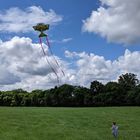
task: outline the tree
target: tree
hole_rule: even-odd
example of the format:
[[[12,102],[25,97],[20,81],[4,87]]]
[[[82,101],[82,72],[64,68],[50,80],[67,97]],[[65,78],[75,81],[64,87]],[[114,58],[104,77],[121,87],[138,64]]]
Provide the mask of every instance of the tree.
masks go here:
[[[137,79],[135,74],[131,73],[125,73],[127,74],[123,74],[119,77],[118,81],[119,85],[123,87],[125,90],[129,90],[135,87],[136,87],[136,86],[139,82],[139,80]]]
[[[72,85],[65,84],[57,88],[56,94],[58,95],[58,100],[60,105],[63,106],[71,106],[72,100],[72,95],[74,88]]]
[[[90,89],[93,94],[96,95],[103,92],[104,88],[104,85],[101,83],[97,81],[93,81],[92,83],[91,81]]]
[[[88,98],[85,98],[87,94],[88,96],[89,91],[90,90],[84,87],[76,86],[75,86],[72,96],[74,100],[74,105],[79,106],[85,106],[83,105],[88,104],[86,99]]]
[[[116,82],[108,82],[105,86],[105,92],[110,92],[118,90],[119,86],[120,85]]]

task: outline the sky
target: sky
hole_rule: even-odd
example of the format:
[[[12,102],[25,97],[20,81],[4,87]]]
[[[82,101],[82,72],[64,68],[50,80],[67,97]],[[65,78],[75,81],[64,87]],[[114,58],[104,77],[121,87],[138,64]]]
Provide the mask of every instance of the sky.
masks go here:
[[[140,0],[85,0],[87,1],[81,0],[57,0],[16,0],[11,1],[5,0],[1,0],[0,9],[0,65],[1,63],[0,72],[0,90],[10,90],[20,88],[25,90],[44,89],[48,89],[58,85],[67,84],[77,85],[89,87],[92,81],[97,80],[103,83],[107,83],[109,81],[116,81],[120,75],[127,73],[133,73],[137,75],[137,78],[140,78],[140,67],[139,69],[140,61],[140,25],[139,27],[140,19]],[[43,42],[42,46],[45,50],[45,56],[42,52],[38,37],[39,33],[33,30],[32,26],[38,25],[36,24],[41,23],[49,24],[50,26],[49,30],[44,32],[47,33],[53,54],[50,51],[49,47],[46,43],[45,38],[42,38]],[[57,81],[59,78],[59,84]]]

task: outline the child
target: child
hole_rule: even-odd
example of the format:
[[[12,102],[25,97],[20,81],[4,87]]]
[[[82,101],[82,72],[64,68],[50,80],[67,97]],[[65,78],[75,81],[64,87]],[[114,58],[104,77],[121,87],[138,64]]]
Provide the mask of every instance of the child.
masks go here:
[[[112,125],[112,133],[115,139],[117,139],[118,135],[118,125],[117,127],[116,122],[113,122]]]

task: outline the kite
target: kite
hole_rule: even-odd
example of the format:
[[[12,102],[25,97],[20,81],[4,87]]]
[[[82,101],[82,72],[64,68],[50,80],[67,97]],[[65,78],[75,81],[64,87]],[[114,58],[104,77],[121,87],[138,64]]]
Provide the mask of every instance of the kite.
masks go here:
[[[55,70],[47,57],[47,55],[43,47],[42,42],[42,38],[45,38],[46,39],[46,43],[49,49],[49,51],[51,54],[57,66],[61,71],[64,77],[65,75],[65,74],[63,70],[61,69],[59,64],[54,56],[53,51],[52,51],[48,37],[48,35],[44,33],[44,31],[49,30],[49,24],[39,23],[35,26],[33,26],[33,28],[35,31],[39,31],[40,33],[38,37],[39,37],[40,46],[41,46],[43,53],[46,58],[46,60],[52,71],[55,75],[56,75],[58,84],[59,84],[59,77],[56,71]]]

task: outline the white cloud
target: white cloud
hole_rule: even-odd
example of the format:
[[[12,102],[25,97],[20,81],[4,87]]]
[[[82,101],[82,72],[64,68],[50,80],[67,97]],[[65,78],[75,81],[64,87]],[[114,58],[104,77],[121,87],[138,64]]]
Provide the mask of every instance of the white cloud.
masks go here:
[[[53,72],[46,60],[46,58],[43,54],[40,45],[33,43],[31,39],[23,37],[21,38],[17,37],[13,37],[10,41],[0,41],[0,62],[1,66],[0,71],[1,75],[0,76],[0,90],[9,90],[17,88],[22,88],[27,90],[40,89],[47,89],[56,85],[57,85],[57,81],[56,76]],[[131,72],[137,74],[140,79],[140,73],[139,69],[140,61],[140,52],[136,51],[135,52],[131,52],[128,50],[125,51],[124,55],[113,61],[109,60],[106,60],[103,56],[99,56],[92,53],[88,54],[85,52],[79,52],[81,53],[76,52],[64,51],[67,58],[65,61],[56,56],[54,56],[59,63],[61,69],[57,66],[52,56],[49,52],[48,48],[44,43],[43,46],[47,54],[47,58],[59,76],[60,80],[60,84],[66,83],[76,85],[89,86],[90,82],[94,80],[98,80],[102,82],[106,82],[112,80],[116,80],[121,73]],[[62,73],[62,68],[65,73],[65,78]]]
[[[0,11],[0,31],[13,32],[17,33],[20,32],[24,32],[33,31],[32,26],[37,24],[38,23],[42,22],[54,25],[61,21],[63,19],[61,15],[57,15],[54,10],[45,11],[40,7],[35,6],[31,6],[24,10],[17,8],[18,7],[11,8],[3,12],[4,11]]]
[[[65,71],[65,62],[56,56],[53,57],[49,52],[48,48],[44,43],[43,46],[47,55],[48,56],[44,56],[40,46],[40,44],[35,44],[31,42],[33,41],[29,38],[22,37],[22,38],[17,37],[13,37],[11,40],[4,42],[1,41],[0,46],[0,64],[4,67],[0,69],[1,74],[0,79],[1,80],[0,85],[5,85],[2,89],[9,88],[16,88],[21,86],[21,88],[28,87],[29,85],[31,90],[32,89],[39,87],[46,88],[49,86],[47,85],[52,86],[56,85],[56,76],[53,71],[51,67],[53,67],[53,68],[59,76],[60,78],[65,80],[62,75],[61,69],[56,64],[54,58],[58,61],[61,67],[63,66]],[[11,87],[10,85],[6,86],[7,85],[7,84],[11,84]],[[48,60],[50,64],[48,64],[47,60]],[[44,84],[44,80],[46,84],[45,86]]]
[[[78,53],[74,52],[71,52],[67,50],[65,52],[65,57],[71,58],[75,57]]]
[[[140,52],[136,51],[135,52],[131,52],[128,50],[125,51],[124,55],[119,57],[118,59],[113,61],[109,60],[106,60],[103,56],[99,56],[91,53],[92,54],[88,54],[84,52],[80,53],[75,52],[71,52],[67,50],[65,53],[66,57],[70,59],[74,59],[72,60],[75,61],[75,67],[76,65],[75,72],[75,73],[71,75],[73,82],[73,83],[77,83],[77,84],[86,86],[90,84],[90,82],[94,80],[98,80],[104,83],[111,81],[117,80],[118,76],[120,76],[120,75],[128,72],[136,74],[138,77],[139,79],[140,77],[140,73],[139,69],[140,61]]]
[[[124,56],[120,56],[118,59],[118,61],[116,61],[116,64],[120,70],[120,73],[124,73],[129,72],[138,74],[138,75],[140,79],[140,66],[139,68],[140,64],[140,52],[136,51],[135,52],[131,52],[128,50],[126,50]]]
[[[91,16],[87,18],[87,19],[83,21],[83,28],[82,26],[83,31],[91,32],[96,33],[106,38],[110,42],[114,42],[123,44],[127,45],[129,44],[140,43],[140,25],[139,27],[140,19],[140,1],[138,0],[99,0],[103,3],[102,4],[97,10],[98,11],[92,11]]]
[[[61,41],[64,43],[66,43],[72,40],[72,38],[66,38]]]
[[[50,40],[51,43],[66,43],[72,41],[72,38],[65,38],[61,40]]]
[[[117,73],[117,69],[115,69],[113,62],[112,62],[109,60],[104,60],[106,59],[102,56],[99,56],[92,53],[88,54],[85,52],[78,53],[76,52],[72,52],[66,51],[65,54],[69,59],[73,59],[75,62],[76,67],[76,71],[75,76],[77,80],[75,83],[79,83],[81,85],[87,86],[91,81],[95,80],[106,81],[106,82],[110,80],[114,80],[114,76],[116,78]]]

